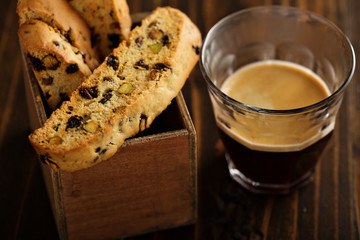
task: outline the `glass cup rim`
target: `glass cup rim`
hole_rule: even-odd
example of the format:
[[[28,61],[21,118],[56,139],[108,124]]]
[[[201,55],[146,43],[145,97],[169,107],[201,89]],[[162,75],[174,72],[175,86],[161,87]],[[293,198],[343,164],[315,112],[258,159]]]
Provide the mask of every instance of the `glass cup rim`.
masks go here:
[[[204,40],[200,53],[200,59],[199,63],[202,74],[206,81],[208,86],[216,93],[228,102],[234,106],[246,109],[250,111],[255,112],[266,114],[273,114],[286,115],[307,112],[320,107],[331,101],[342,93],[350,82],[352,78],[355,71],[356,60],[355,53],[354,49],[349,39],[341,29],[335,24],[331,21],[315,13],[311,12],[307,10],[301,9],[295,7],[283,6],[270,6],[262,6],[246,8],[235,12],[225,17],[218,21],[215,25],[211,27]],[[324,99],[318,102],[304,107],[291,109],[279,110],[269,109],[252,106],[241,102],[234,99],[230,97],[221,91],[214,83],[210,78],[205,67],[203,62],[204,58],[204,48],[210,40],[210,36],[219,28],[235,17],[246,13],[264,10],[268,10],[270,9],[275,9],[279,10],[283,9],[289,10],[296,11],[300,13],[309,15],[314,19],[327,25],[337,32],[341,34],[347,44],[351,53],[351,61],[352,65],[346,79],[341,86],[338,87],[331,95]]]

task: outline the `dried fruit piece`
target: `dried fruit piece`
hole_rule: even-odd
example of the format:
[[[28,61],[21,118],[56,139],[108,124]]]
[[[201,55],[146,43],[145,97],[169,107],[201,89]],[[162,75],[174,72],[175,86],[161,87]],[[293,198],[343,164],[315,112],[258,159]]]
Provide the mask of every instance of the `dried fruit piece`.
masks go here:
[[[149,28],[157,25],[159,23],[156,21],[154,21],[149,24]]]
[[[45,77],[41,78],[43,84],[46,85],[51,85],[53,82],[53,77],[49,76],[47,77]]]
[[[162,39],[162,42],[163,46],[168,45],[170,43],[169,36],[168,35],[164,35]]]
[[[198,46],[192,46],[192,47],[195,51],[196,55],[199,55],[200,53],[200,47]]]
[[[162,48],[162,44],[158,43],[154,44],[153,44],[149,46],[151,51],[155,54],[158,54]]]
[[[121,85],[117,91],[122,94],[129,94],[133,92],[134,90],[134,88],[132,84],[130,83],[126,83],[122,85]]]
[[[70,73],[69,74],[77,72],[79,69],[78,65],[76,64],[70,64],[66,69],[66,73]]]
[[[160,71],[156,69],[153,69],[149,74],[148,80],[149,79],[151,81],[155,81],[159,80],[160,76]]]
[[[83,117],[77,115],[73,115],[75,116],[70,117],[67,123],[66,130],[70,128],[75,128],[81,126],[82,122],[84,121]]]
[[[139,61],[135,63],[134,68],[137,69],[144,70],[144,69],[148,70],[149,68],[149,66],[145,64],[143,60],[139,60]]]
[[[119,74],[116,76],[121,80],[125,80],[125,77],[123,75]]]
[[[119,61],[117,57],[113,55],[109,55],[107,60],[106,64],[111,67],[116,71],[118,69],[119,65]]]
[[[166,71],[168,69],[170,69],[172,73],[172,68],[163,63],[157,63],[154,65],[154,69],[156,69]]]
[[[103,81],[113,82],[113,81],[112,77],[108,76],[105,76],[103,79]]]
[[[53,44],[57,47],[62,48],[60,49],[65,49],[64,45],[60,44],[58,41],[53,41]]]
[[[61,144],[63,142],[62,138],[61,138],[58,136],[53,136],[55,137],[51,137],[49,140],[49,143],[52,144]]]
[[[72,45],[73,45],[73,43],[71,39],[72,32],[71,34],[72,30],[70,27],[68,31],[66,31],[66,34],[65,32],[64,36],[68,42]]]
[[[98,91],[96,87],[88,88],[83,86],[79,88],[79,93],[82,97],[86,99],[90,99],[97,98],[98,94]]]
[[[45,70],[46,69],[45,66],[44,66],[42,61],[38,58],[31,56],[33,55],[27,54],[28,57],[31,63],[33,68],[37,71]]]
[[[44,97],[46,98],[44,99],[49,99],[52,95],[48,92],[46,92]]]
[[[103,97],[99,102],[99,103],[104,104],[111,99],[112,95],[112,90],[107,91],[104,95],[103,93]]]
[[[144,37],[140,36],[136,38],[135,41],[135,42],[138,47],[142,47],[141,46],[143,42],[143,38]]]
[[[85,62],[86,58],[86,54],[80,51],[78,51],[75,53],[76,55],[80,54],[82,58],[84,63],[86,64],[86,60]]]
[[[90,133],[93,133],[97,131],[99,126],[98,127],[98,123],[93,120],[91,120],[89,121],[85,124],[83,128],[85,128],[83,129]]]
[[[109,14],[113,20],[114,18],[115,20],[114,12],[112,9],[109,13]]]
[[[60,123],[55,126],[52,128],[56,131],[58,131],[61,124]]]

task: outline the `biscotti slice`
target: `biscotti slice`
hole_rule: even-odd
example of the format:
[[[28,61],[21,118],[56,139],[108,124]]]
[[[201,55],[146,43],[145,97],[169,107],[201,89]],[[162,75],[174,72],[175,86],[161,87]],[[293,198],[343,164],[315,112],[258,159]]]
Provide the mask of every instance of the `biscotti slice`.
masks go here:
[[[31,65],[32,69],[50,109],[54,109],[59,106],[61,101],[68,99],[72,93],[91,73],[88,65],[83,62],[82,54],[76,54],[73,48],[60,33],[50,26],[43,22],[38,20],[29,20],[20,26],[18,33],[24,52]]]
[[[74,7],[85,20],[90,27],[92,34],[93,45],[97,46],[100,52],[101,57],[105,58],[112,50],[118,46],[121,41],[127,39],[131,28],[131,20],[128,6],[126,0],[92,0],[90,4],[88,0],[68,0],[70,4]]]
[[[201,44],[201,36],[196,26],[191,22],[187,16],[178,10],[168,7],[156,9],[153,13],[142,21],[141,27],[137,27],[131,32],[128,42],[123,41],[72,95],[69,101],[63,103],[61,107],[54,112],[41,128],[37,129],[29,137],[31,143],[39,155],[43,162],[47,163],[55,169],[60,169],[66,171],[73,171],[89,167],[111,157],[123,143],[126,139],[149,127],[155,118],[170,104],[172,99],[177,95],[198,60],[198,55]]]
[[[66,0],[18,0],[17,7],[17,12],[19,16],[19,26],[20,26],[30,19],[40,20],[48,24],[61,33],[65,37],[67,41],[77,49],[77,53],[82,55],[85,63],[86,63],[92,71],[99,65],[99,56],[97,50],[91,46],[91,33],[89,28],[78,12],[74,10]]]

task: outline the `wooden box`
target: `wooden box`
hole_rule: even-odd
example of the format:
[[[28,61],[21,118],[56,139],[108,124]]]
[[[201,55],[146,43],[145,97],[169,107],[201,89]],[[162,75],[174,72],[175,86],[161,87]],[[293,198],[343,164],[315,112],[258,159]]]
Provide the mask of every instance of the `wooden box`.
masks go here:
[[[41,164],[44,178],[59,234],[61,239],[111,239],[140,234],[195,223],[196,213],[196,134],[181,92],[168,108],[156,119],[148,130],[128,140],[124,144],[112,158],[87,169],[69,173],[61,171],[55,172],[47,165]],[[33,129],[40,127],[48,115],[43,104],[39,87],[25,57],[23,57],[25,81],[31,124]]]

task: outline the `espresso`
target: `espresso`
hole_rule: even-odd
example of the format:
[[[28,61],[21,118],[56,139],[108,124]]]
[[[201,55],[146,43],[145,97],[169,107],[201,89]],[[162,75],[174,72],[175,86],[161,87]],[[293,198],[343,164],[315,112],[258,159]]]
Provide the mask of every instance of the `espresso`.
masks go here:
[[[334,118],[319,128],[314,121],[315,117],[311,115],[285,115],[279,116],[275,114],[262,114],[260,118],[250,113],[240,113],[235,111],[231,114],[225,114],[217,117],[217,122],[221,137],[227,150],[227,156],[233,177],[238,177],[240,183],[255,186],[259,183],[272,186],[281,186],[278,190],[282,191],[281,187],[285,189],[300,184],[315,166],[329,138],[334,127]],[[321,78],[308,69],[299,65],[284,61],[271,60],[259,62],[242,67],[227,79],[221,87],[221,91],[239,102],[262,109],[279,110],[299,109],[316,103],[328,97],[330,92],[327,86]]]
[[[232,168],[237,170],[243,175],[239,176],[234,176],[239,178],[238,181],[242,181],[245,178],[250,180],[255,183],[261,183],[269,185],[280,185],[271,191],[287,192],[289,187],[291,188],[303,184],[303,181],[306,181],[307,174],[310,174],[316,164],[332,135],[331,133],[321,139],[308,147],[299,151],[277,152],[272,152],[253,150],[239,143],[229,136],[219,128],[220,136],[227,150],[227,159]],[[242,182],[242,184],[249,185],[244,187],[256,188],[256,186],[250,186],[251,183],[247,182]],[[258,187],[258,192],[262,191],[261,187]]]

